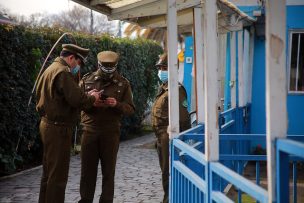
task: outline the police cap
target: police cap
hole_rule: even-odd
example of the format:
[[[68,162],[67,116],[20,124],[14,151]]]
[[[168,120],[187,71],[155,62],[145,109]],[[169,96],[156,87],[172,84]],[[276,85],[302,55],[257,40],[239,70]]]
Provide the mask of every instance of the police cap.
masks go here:
[[[119,55],[116,53],[112,51],[103,51],[99,53],[98,53],[97,57],[98,61],[98,66],[102,71],[106,73],[111,74],[116,71],[117,67],[118,59],[119,59]]]
[[[100,63],[111,63],[116,64],[118,62],[119,56],[118,54],[112,51],[103,51],[99,53],[98,52],[97,58]]]
[[[61,50],[65,51],[75,54],[84,62],[85,62],[87,55],[88,57],[89,49],[86,49],[78,46],[74,44],[62,44],[62,48],[64,48]]]

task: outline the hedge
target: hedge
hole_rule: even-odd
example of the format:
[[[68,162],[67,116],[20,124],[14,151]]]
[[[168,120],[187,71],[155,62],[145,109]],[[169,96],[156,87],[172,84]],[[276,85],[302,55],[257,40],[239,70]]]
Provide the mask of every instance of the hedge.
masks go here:
[[[0,99],[0,171],[1,175],[13,172],[29,163],[40,159],[41,153],[41,144],[38,127],[39,123],[39,117],[35,110],[35,99],[34,97],[29,107],[27,106],[36,77],[43,62],[48,53],[57,40],[64,32],[58,29],[42,28],[38,28],[32,29],[19,26],[0,25],[0,86],[1,90]],[[78,45],[91,49],[83,74],[96,69],[97,60],[96,57],[98,52],[105,50],[113,50],[120,54],[118,69],[130,82],[133,90],[133,97],[136,108],[136,113],[132,117],[124,118],[122,125],[122,138],[127,138],[127,132],[139,132],[141,128],[141,122],[149,103],[153,98],[155,94],[158,81],[157,72],[154,65],[158,57],[162,50],[159,44],[148,40],[138,39],[133,40],[127,39],[114,38],[105,35],[97,36],[87,35],[79,33],[72,33]],[[74,40],[68,36],[63,39],[53,52],[46,65],[46,67],[59,55],[62,43],[70,43]]]

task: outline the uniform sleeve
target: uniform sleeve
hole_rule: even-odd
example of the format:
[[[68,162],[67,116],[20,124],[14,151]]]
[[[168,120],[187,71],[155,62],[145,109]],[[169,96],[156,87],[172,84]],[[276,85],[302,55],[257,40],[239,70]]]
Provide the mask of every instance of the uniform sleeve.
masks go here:
[[[78,85],[79,85],[79,86],[83,91],[84,89],[84,79],[81,79]]]
[[[87,96],[81,87],[80,88],[74,80],[71,74],[67,72],[61,72],[61,73],[57,75],[55,81],[56,89],[61,93],[62,93],[66,101],[72,106],[76,108],[88,108],[92,107],[95,100],[94,96]]]
[[[128,116],[132,115],[135,111],[135,107],[133,101],[133,97],[130,85],[128,83],[128,86],[124,94],[121,102],[117,102],[117,105],[115,107],[119,112],[123,114]]]
[[[180,126],[180,131],[183,131],[190,128],[191,127],[189,114],[187,108],[188,107],[187,102],[187,95],[186,91],[183,86],[179,86],[179,108]]]
[[[179,86],[179,100],[180,108],[184,108],[183,107],[187,108],[187,94],[184,88],[185,87]]]

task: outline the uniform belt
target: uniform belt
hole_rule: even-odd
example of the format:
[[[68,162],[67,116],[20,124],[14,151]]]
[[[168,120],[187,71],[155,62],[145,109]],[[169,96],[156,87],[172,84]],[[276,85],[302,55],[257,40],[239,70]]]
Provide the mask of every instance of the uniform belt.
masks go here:
[[[54,125],[63,126],[65,126],[70,127],[74,125],[72,123],[62,122],[49,120],[48,118],[44,117],[42,117],[41,120],[46,123]]]

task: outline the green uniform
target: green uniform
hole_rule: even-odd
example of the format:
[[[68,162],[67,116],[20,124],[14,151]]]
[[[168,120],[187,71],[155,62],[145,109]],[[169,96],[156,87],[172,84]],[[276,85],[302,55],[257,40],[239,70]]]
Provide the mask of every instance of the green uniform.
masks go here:
[[[102,193],[100,197],[100,202],[113,202],[114,190],[114,182],[116,159],[119,146],[120,122],[123,115],[129,115],[133,114],[135,109],[132,98],[131,88],[129,82],[123,77],[116,72],[114,72],[114,76],[109,80],[103,80],[101,71],[99,68],[97,71],[85,76],[80,83],[81,87],[87,92],[93,89],[103,90],[103,94],[116,99],[117,103],[116,107],[103,107],[87,109],[81,112],[81,122],[83,129],[81,148],[81,173],[80,190],[81,200],[78,202],[93,202],[95,190],[98,166],[99,160],[100,160],[102,171]]]
[[[78,108],[88,108],[92,106],[95,100],[94,96],[87,96],[82,89],[78,86],[69,70],[68,64],[62,59],[58,57],[45,71],[42,75],[37,84],[36,94],[37,96],[37,103],[36,108],[41,117],[40,128],[41,137],[44,149],[43,160],[43,171],[40,190],[39,201],[40,202],[64,203],[65,190],[68,176],[70,154],[71,138],[76,119],[79,112]]]
[[[168,203],[169,175],[169,135],[167,131],[167,128],[169,124],[168,99],[168,83],[164,83],[166,84],[161,85],[152,108],[152,124],[155,134],[157,138],[157,150],[159,158],[159,162],[162,173],[162,182],[164,193],[163,203]],[[180,128],[180,132],[190,128],[190,119],[189,114],[187,110],[187,95],[185,90],[183,86],[179,85],[179,115],[180,123],[179,121]]]

